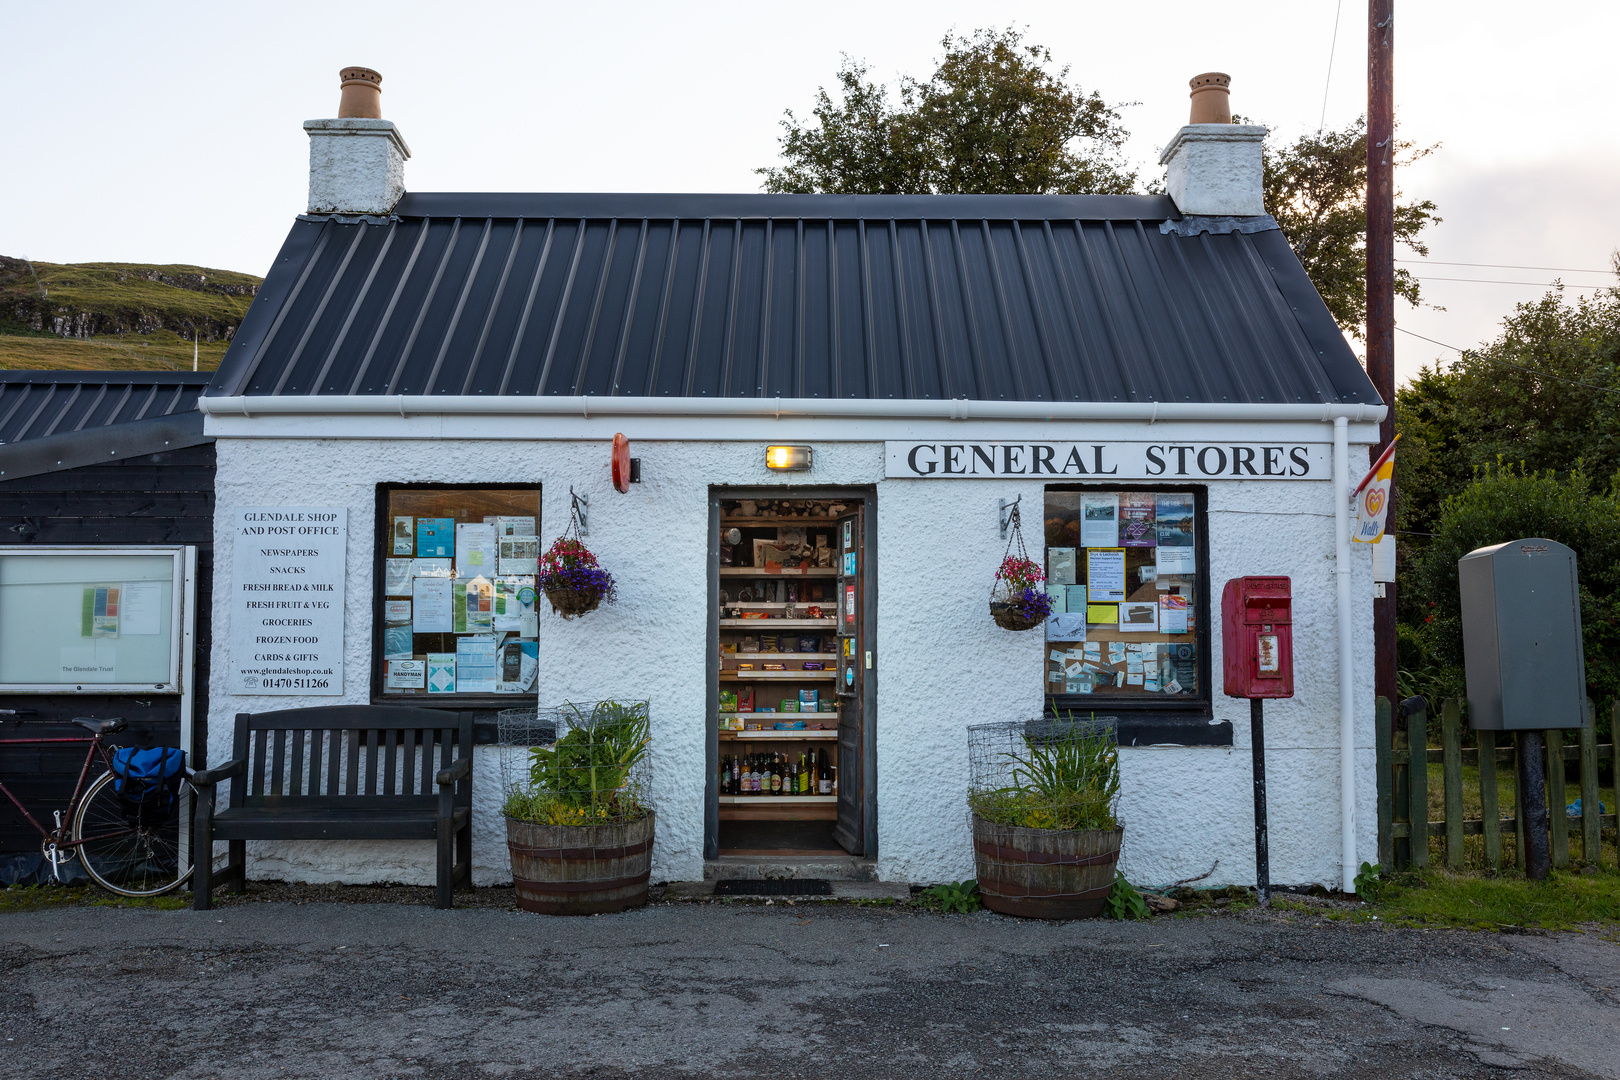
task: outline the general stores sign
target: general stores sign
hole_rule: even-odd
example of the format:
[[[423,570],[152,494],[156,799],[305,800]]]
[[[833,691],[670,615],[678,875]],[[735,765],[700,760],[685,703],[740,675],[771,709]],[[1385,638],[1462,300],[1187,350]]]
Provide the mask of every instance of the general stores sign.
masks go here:
[[[1234,480],[1282,480],[1327,479],[1331,476],[1331,445],[1327,443],[1098,441],[1094,442],[886,442],[887,478],[966,478],[1045,477],[1057,479],[1103,478],[1141,480],[1177,479]]]

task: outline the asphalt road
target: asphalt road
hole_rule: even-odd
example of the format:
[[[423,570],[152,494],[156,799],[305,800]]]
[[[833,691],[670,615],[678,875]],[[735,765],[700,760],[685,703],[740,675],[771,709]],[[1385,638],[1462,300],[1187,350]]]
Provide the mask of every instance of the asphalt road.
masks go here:
[[[800,903],[796,906],[676,903],[622,915],[562,920],[491,908],[444,911],[395,904],[252,903],[204,913],[72,908],[0,915],[0,1076],[33,1078],[664,1077],[1114,1076],[1151,1077],[1620,1077],[1620,947],[1596,934],[1516,935],[1406,930],[1255,915],[1062,924]]]

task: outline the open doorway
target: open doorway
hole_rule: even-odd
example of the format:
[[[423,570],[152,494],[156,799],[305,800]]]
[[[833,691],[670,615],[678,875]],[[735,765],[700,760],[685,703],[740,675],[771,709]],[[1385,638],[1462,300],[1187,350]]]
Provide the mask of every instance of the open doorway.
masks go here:
[[[710,629],[710,772],[706,856],[875,856],[875,760],[872,719],[870,494],[756,488],[717,492],[710,509],[713,527]]]

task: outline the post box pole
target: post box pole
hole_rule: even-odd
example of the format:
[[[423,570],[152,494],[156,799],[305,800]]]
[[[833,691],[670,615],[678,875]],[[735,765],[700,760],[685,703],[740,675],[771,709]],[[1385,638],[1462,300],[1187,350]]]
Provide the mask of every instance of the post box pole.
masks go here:
[[[1263,717],[1263,698],[1250,698],[1250,703],[1255,842],[1257,889],[1260,906],[1269,907],[1269,863]]]
[[[1525,842],[1524,863],[1527,877],[1531,880],[1545,880],[1550,869],[1549,826],[1546,792],[1546,777],[1543,762],[1543,739],[1540,730],[1523,730],[1518,733],[1518,780],[1516,796],[1516,810]]]

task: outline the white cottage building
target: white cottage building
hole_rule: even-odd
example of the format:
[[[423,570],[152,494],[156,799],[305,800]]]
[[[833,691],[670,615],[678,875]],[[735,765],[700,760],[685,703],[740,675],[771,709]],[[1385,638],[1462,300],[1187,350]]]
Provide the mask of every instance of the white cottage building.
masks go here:
[[[919,882],[970,877],[967,727],[1072,709],[1114,719],[1122,747],[1123,872],[1152,885],[1214,871],[1210,884],[1255,880],[1247,702],[1222,695],[1221,585],[1244,574],[1290,578],[1295,696],[1268,705],[1271,877],[1344,886],[1374,844],[1372,577],[1367,555],[1348,550],[1347,493],[1366,466],[1385,408],[1260,199],[1260,127],[1190,124],[1169,145],[1167,196],[862,196],[412,193],[402,187],[407,144],[373,114],[311,122],[310,210],[296,220],[202,405],[219,468],[208,759],[228,759],[234,714],[346,702],[475,709],[491,742],[498,709],[607,698],[651,700],[658,826],[654,881],[797,871]],[[249,524],[320,513],[339,539],[333,605],[290,651],[265,651],[264,574]],[[345,882],[432,880],[430,849],[380,842],[250,844],[249,876]],[[580,495],[586,541],[618,582],[618,601],[571,621],[532,601],[533,551],[564,531]],[[1064,617],[1026,633],[997,628],[987,609],[1010,503]],[[496,746],[479,746],[473,805],[475,882],[509,881]],[[765,760],[814,773],[806,793],[767,799],[738,791],[732,776]],[[622,433],[640,475],[616,491],[610,458]],[[836,769],[837,795],[821,794],[821,776]]]

